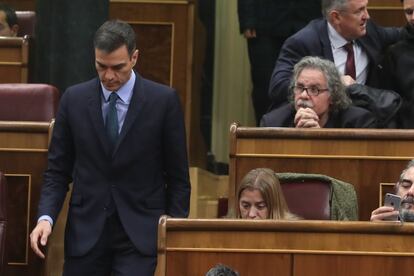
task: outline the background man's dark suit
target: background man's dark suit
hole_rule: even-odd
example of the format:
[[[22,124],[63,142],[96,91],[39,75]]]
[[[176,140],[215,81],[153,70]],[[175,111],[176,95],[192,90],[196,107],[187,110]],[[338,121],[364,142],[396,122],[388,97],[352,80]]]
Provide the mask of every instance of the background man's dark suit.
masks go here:
[[[175,217],[187,217],[189,209],[190,188],[183,117],[178,97],[173,89],[142,78],[136,73],[136,80],[130,105],[117,143],[112,154],[105,130],[101,107],[101,85],[98,78],[68,88],[62,97],[49,152],[49,164],[45,176],[38,213],[50,215],[55,222],[68,188],[68,183],[73,179],[73,189],[68,216],[65,238],[65,253],[70,256],[80,256],[88,252],[94,245],[100,236],[107,217],[113,210],[115,206],[126,233],[139,252],[144,255],[156,256],[157,223],[160,215],[165,214]]]
[[[334,61],[331,45],[328,34],[328,27],[326,19],[317,19],[312,21],[304,28],[286,40],[282,48],[270,81],[269,91],[269,95],[273,103],[273,108],[287,102],[288,89],[294,65],[303,57],[308,56],[319,56]],[[400,29],[394,28],[384,28],[376,25],[368,19],[367,24],[367,34],[355,41],[366,51],[369,61],[369,69],[366,85],[379,88],[379,72],[382,68],[381,62],[383,58],[383,51],[391,44],[395,43],[400,37]]]

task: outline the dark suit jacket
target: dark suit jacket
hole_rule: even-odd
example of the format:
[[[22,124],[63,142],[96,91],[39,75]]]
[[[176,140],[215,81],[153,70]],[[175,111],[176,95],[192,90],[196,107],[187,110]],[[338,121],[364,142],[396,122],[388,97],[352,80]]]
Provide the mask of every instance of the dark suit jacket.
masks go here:
[[[386,60],[384,63],[384,72],[382,80],[386,88],[396,91],[402,97],[402,106],[398,113],[398,128],[413,129],[414,127],[414,73],[413,69],[414,63],[414,28],[409,24],[404,27],[405,38],[392,46],[388,49]]]
[[[290,83],[294,65],[302,58],[306,56],[318,56],[333,61],[333,55],[328,33],[328,27],[326,19],[315,19],[301,30],[286,40],[282,48],[270,81],[269,91],[269,95],[275,107],[287,102],[288,88]],[[367,25],[367,34],[355,41],[364,49],[368,56],[369,62],[369,69],[366,85],[379,88],[379,77],[382,66],[380,63],[383,58],[383,52],[387,46],[396,42],[401,37],[401,29],[397,28],[385,28],[375,25],[372,21],[368,20]]]
[[[350,107],[335,114],[330,114],[327,122],[324,128],[376,128],[376,120],[373,114],[366,110],[362,108],[354,106],[350,106]],[[263,116],[260,125],[263,127],[295,127],[294,123],[294,119],[296,112],[294,105],[289,103],[282,106],[271,111]]]
[[[238,12],[240,28],[240,32],[242,33],[247,29],[255,29],[258,36],[269,36],[286,37],[299,30],[305,26],[310,20],[321,16],[321,5],[320,0],[297,0],[293,1],[279,0],[238,0]]]
[[[108,204],[112,196],[125,231],[139,252],[145,255],[156,256],[157,225],[160,215],[165,214],[175,217],[187,217],[189,209],[190,186],[189,182],[184,122],[178,96],[172,88],[141,78],[138,74],[136,80],[130,104],[118,141],[113,152],[109,150],[110,146],[105,131],[101,108],[101,99],[102,95],[99,78],[94,79],[68,88],[61,100],[49,150],[48,167],[45,173],[38,213],[42,215],[50,215],[55,222],[70,184],[73,179],[73,188],[68,215],[65,236],[65,253],[71,256],[81,256],[90,250],[100,236],[106,220]]]

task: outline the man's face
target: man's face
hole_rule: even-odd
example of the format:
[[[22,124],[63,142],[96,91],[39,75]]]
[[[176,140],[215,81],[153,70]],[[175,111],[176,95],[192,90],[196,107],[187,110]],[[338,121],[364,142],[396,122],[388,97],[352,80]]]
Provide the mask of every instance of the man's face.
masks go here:
[[[402,211],[405,211],[411,213],[414,217],[414,184],[413,186],[414,180],[414,167],[410,167],[405,173],[401,181],[398,183],[397,188],[397,195],[398,195],[402,198],[401,207]]]
[[[407,21],[410,25],[414,27],[414,0],[404,0],[403,3],[403,7],[405,16]]]
[[[138,50],[135,50],[131,57],[129,56],[127,47],[124,45],[109,53],[99,49],[95,49],[95,64],[97,72],[102,83],[105,88],[111,91],[116,91],[129,80],[132,70],[137,61],[138,57]]]
[[[239,203],[239,206],[241,218],[246,219],[267,219],[269,214],[267,206],[262,196],[261,192],[257,189],[246,189],[241,192]]]
[[[368,0],[349,0],[347,8],[343,10],[336,11],[334,20],[336,28],[339,34],[349,41],[356,39],[365,35],[366,33],[366,24],[368,19],[370,18],[367,10]]]
[[[6,14],[4,11],[0,10],[0,36],[6,36],[11,37],[16,36],[16,34],[13,29],[10,28],[7,22],[6,18]]]
[[[296,94],[294,99],[295,103],[295,109],[297,110],[302,107],[309,107],[313,109],[318,116],[320,120],[324,117],[328,115],[331,102],[331,97],[329,91],[322,91],[319,95],[313,96],[309,95],[304,89],[302,93]],[[327,89],[327,81],[323,73],[316,69],[308,69],[304,68],[300,73],[296,81],[295,85],[308,88],[315,87],[319,89]]]

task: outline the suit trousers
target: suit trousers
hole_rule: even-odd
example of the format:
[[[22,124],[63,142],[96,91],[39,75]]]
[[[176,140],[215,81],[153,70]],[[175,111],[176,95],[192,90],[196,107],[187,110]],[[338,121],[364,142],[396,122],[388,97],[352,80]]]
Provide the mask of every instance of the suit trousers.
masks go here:
[[[258,35],[256,38],[248,39],[248,51],[251,68],[251,74],[253,86],[252,97],[253,105],[255,113],[257,127],[259,126],[261,118],[268,110],[271,104],[271,101],[268,94],[270,78],[272,73],[281,48],[287,37],[283,37],[262,35],[263,36]]]
[[[113,212],[107,219],[103,232],[96,245],[84,256],[65,256],[64,271],[62,276],[90,276],[94,275],[99,276],[150,276],[154,275],[156,264],[156,256],[144,256],[138,252],[130,240],[123,227],[117,212]]]

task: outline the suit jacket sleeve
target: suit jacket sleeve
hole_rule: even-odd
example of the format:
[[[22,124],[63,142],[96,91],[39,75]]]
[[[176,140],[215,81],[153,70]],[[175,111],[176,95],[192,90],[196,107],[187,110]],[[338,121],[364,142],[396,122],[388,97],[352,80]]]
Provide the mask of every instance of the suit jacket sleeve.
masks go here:
[[[377,121],[374,115],[369,111],[365,109],[355,106],[350,106],[350,107],[342,112],[341,117],[342,117],[341,121],[341,128],[377,128]]]
[[[189,181],[185,128],[183,115],[179,99],[174,90],[169,99],[168,106],[168,110],[165,117],[165,122],[163,132],[164,166],[164,170],[167,186],[167,200],[166,211],[167,215],[174,217],[187,217],[189,213],[189,207],[191,186]]]
[[[255,1],[258,1],[256,0],[238,0],[238,13],[239,19],[240,33],[242,33],[247,29],[256,27],[255,8]]]
[[[39,203],[38,215],[49,215],[55,223],[65,198],[68,188],[69,183],[72,181],[72,174],[74,158],[74,149],[70,127],[67,122],[67,111],[70,107],[67,105],[69,93],[64,93],[61,99],[59,108],[53,130],[51,142],[49,147],[48,160],[48,167],[44,174],[44,181],[42,187],[41,195]]]

